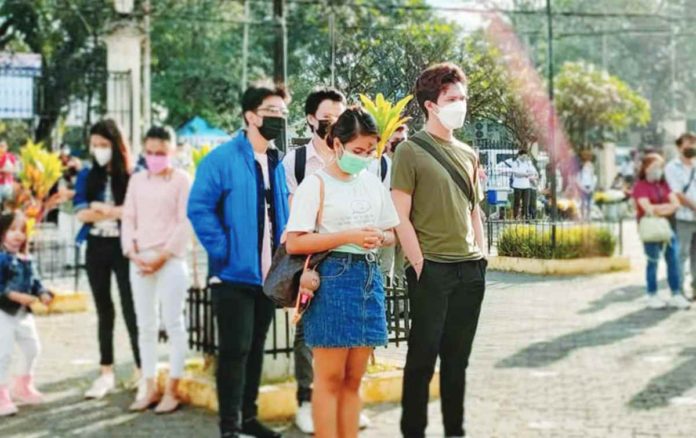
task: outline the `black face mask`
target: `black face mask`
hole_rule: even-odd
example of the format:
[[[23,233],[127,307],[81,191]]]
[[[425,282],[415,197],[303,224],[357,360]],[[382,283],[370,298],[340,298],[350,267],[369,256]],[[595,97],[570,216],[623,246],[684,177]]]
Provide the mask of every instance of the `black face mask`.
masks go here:
[[[332,123],[330,120],[319,120],[318,122],[318,126],[316,129],[312,128],[315,132],[321,139],[325,139],[328,133],[328,131]]]
[[[696,157],[696,148],[688,148],[684,150],[683,154],[685,158],[689,158],[690,159]]]
[[[283,131],[285,127],[285,120],[281,117],[276,117],[264,116],[263,119],[262,126],[258,128],[260,133],[266,140],[270,141],[278,139]]]

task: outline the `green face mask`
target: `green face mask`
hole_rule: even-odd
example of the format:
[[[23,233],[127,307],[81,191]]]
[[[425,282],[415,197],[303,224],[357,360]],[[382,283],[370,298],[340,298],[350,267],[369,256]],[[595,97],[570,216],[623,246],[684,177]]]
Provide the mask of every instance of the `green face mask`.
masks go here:
[[[352,153],[343,148],[343,152],[342,156],[338,160],[338,165],[341,170],[351,175],[356,175],[364,170],[368,168],[373,159],[368,157],[363,157]]]

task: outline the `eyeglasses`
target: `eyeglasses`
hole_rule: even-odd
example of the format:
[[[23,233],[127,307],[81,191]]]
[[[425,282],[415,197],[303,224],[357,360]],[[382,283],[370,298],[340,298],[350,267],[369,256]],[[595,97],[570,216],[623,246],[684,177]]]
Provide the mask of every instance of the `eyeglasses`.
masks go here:
[[[289,112],[287,109],[276,107],[262,107],[257,110],[257,112],[265,111],[264,112],[274,115],[273,116],[286,118],[289,116]]]

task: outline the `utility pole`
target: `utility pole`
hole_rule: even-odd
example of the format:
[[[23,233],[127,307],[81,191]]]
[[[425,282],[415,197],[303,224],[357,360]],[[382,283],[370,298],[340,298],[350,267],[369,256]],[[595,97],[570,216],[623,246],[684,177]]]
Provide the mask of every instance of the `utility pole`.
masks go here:
[[[143,52],[143,68],[142,91],[142,98],[143,132],[144,132],[152,125],[151,102],[151,40],[150,33],[151,7],[150,0],[144,0],[143,6],[144,12],[144,29]]]
[[[335,7],[334,0],[328,0],[328,8],[329,22],[328,20],[330,39],[330,63],[331,85],[333,87],[335,87],[336,66],[336,34],[335,11]]]
[[[242,53],[242,63],[243,65],[241,86],[242,92],[247,89],[248,77],[248,55],[249,33],[250,11],[250,0],[243,0],[244,4],[244,23],[243,30]]]
[[[551,213],[552,221],[554,225],[558,217],[557,200],[557,180],[556,176],[557,172],[555,131],[554,106],[554,81],[553,48],[553,18],[552,13],[551,0],[546,0],[547,29],[548,33],[548,51],[547,55],[548,71],[548,88],[550,102],[549,107],[548,121],[549,125],[549,158],[551,166],[551,173],[550,177],[551,187]],[[555,225],[552,230],[552,242],[555,242]]]
[[[273,6],[276,38],[275,42],[274,61],[274,81],[278,84],[285,85],[287,76],[287,33],[285,17],[285,0],[273,0]],[[287,122],[286,129],[281,133],[281,137],[276,140],[276,146],[284,153],[287,149]]]

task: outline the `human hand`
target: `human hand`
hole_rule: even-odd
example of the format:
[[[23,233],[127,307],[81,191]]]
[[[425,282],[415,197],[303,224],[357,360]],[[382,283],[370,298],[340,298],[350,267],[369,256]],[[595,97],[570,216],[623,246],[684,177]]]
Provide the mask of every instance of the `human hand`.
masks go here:
[[[91,209],[99,213],[106,215],[111,206],[103,202],[102,202],[95,201],[90,203],[90,209]]]
[[[53,295],[50,293],[44,293],[40,295],[40,299],[43,304],[47,306],[53,301]]]
[[[142,257],[137,254],[128,253],[130,254],[128,256],[132,262],[137,266],[139,274],[143,275],[147,275],[153,273],[151,269],[150,264],[142,259]]]
[[[161,269],[166,263],[171,256],[167,253],[162,252],[154,260],[145,263],[146,267],[149,269],[149,273],[155,273]]]
[[[381,230],[377,228],[373,227],[366,227],[355,231],[354,239],[351,243],[358,245],[365,249],[370,250],[378,248],[382,245],[385,237],[385,233]]]

